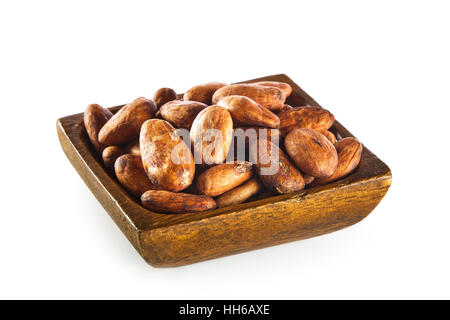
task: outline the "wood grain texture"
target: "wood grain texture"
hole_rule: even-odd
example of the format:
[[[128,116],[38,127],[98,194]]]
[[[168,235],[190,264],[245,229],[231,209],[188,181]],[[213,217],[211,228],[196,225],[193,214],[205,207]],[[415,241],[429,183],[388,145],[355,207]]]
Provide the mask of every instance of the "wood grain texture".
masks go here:
[[[86,184],[142,257],[151,265],[157,267],[178,266],[296,240],[304,239],[339,230],[359,222],[371,212],[385,195],[391,183],[391,173],[388,167],[364,146],[360,165],[353,173],[343,179],[326,185],[310,188],[291,194],[279,195],[242,204],[198,213],[174,214],[162,214],[148,211],[139,204],[139,199],[132,196],[119,184],[117,180],[102,167],[101,160],[90,145],[83,124],[83,113],[58,119],[57,124],[58,136],[65,154]],[[286,75],[280,74],[241,82],[274,81],[286,82],[292,86],[293,91],[286,103],[293,106],[310,105],[319,105]],[[340,137],[353,137],[337,120],[330,131]],[[116,113],[120,106],[109,109]]]

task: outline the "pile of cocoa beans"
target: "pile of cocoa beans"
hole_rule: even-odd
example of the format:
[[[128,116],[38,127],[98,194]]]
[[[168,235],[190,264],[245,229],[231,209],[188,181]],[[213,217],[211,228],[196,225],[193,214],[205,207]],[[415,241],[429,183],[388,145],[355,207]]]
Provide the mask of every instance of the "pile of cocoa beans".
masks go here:
[[[292,87],[286,83],[270,81],[228,85],[217,81],[194,86],[181,96],[172,89],[164,88],[157,90],[152,100],[141,97],[124,106],[115,114],[97,104],[89,105],[84,114],[84,124],[93,148],[101,155],[105,168],[116,176],[118,181],[133,195],[140,198],[142,205],[152,211],[163,213],[175,213],[196,212],[238,204],[273,195],[296,192],[310,186],[322,185],[343,178],[354,170],[360,162],[362,146],[358,140],[349,137],[337,140],[335,135],[329,130],[335,120],[329,111],[317,106],[301,106],[293,107],[284,103],[292,92]]]

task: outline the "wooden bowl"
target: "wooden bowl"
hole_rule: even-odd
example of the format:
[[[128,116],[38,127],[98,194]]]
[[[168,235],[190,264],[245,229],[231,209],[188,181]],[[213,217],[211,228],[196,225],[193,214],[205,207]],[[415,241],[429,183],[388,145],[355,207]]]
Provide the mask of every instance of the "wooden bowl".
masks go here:
[[[91,148],[83,123],[83,112],[58,119],[57,126],[59,140],[66,155],[81,177],[105,209],[143,258],[151,265],[157,267],[178,266],[296,240],[305,239],[339,230],[359,222],[373,210],[385,195],[391,183],[390,168],[364,146],[359,167],[350,175],[341,180],[325,185],[303,190],[292,194],[279,195],[243,204],[197,213],[175,214],[162,214],[149,211],[140,205],[139,200],[130,195],[119,183],[116,178],[103,168],[100,157]],[[286,75],[280,74],[247,81],[252,82],[266,80],[287,82],[293,87],[293,91],[287,102],[293,106],[318,104]],[[331,130],[340,137],[353,136],[337,120]],[[120,106],[110,109],[117,112]]]

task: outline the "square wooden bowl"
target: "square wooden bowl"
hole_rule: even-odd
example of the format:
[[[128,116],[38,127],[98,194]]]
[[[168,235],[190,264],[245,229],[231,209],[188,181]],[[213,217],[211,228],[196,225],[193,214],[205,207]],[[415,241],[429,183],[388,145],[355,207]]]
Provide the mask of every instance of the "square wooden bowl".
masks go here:
[[[391,173],[388,167],[364,146],[360,165],[352,174],[336,182],[290,194],[279,195],[239,205],[198,213],[174,214],[162,214],[149,211],[140,205],[139,200],[130,195],[118,182],[114,176],[106,172],[99,157],[91,148],[83,123],[83,113],[60,118],[57,122],[57,131],[62,148],[70,161],[81,177],[102,205],[139,253],[151,265],[157,267],[178,266],[296,240],[304,239],[336,231],[359,222],[373,210],[385,195],[391,183]],[[286,75],[280,74],[247,81],[252,82],[266,80],[286,82],[293,87],[293,91],[287,102],[294,106],[318,104]],[[337,121],[331,129],[337,136],[344,137],[353,136]],[[119,107],[110,108],[114,113]]]

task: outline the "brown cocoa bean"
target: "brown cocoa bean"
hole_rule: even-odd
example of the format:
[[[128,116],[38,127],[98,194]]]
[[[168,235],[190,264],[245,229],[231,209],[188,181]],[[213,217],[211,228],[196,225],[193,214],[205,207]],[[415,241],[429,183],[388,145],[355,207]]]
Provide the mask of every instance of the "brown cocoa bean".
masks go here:
[[[177,95],[175,91],[173,89],[169,88],[159,88],[155,93],[153,97],[153,100],[155,104],[158,109],[165,104],[170,101],[176,100],[177,99]]]
[[[105,145],[101,144],[98,139],[98,135],[101,129],[104,125],[113,115],[109,110],[104,108],[97,104],[90,104],[86,109],[84,113],[84,124],[90,140],[93,146],[100,155],[105,147]]]
[[[195,101],[203,103],[207,105],[212,105],[212,98],[215,92],[215,91],[227,85],[219,82],[209,82],[207,83],[201,84],[193,87],[186,91],[183,96],[183,100],[190,101]]]
[[[256,172],[264,185],[270,190],[280,193],[290,193],[304,189],[305,183],[300,171],[292,164],[288,158],[280,148],[266,139],[259,139],[258,141],[250,146],[250,158],[256,165]]]
[[[323,178],[316,179],[313,183],[313,185],[320,185],[332,182],[340,179],[346,176],[352,172],[359,164],[361,158],[362,150],[362,146],[360,142],[356,139],[352,137],[348,137],[337,141],[334,145],[337,151],[338,155],[338,165],[333,175]]]
[[[126,105],[119,110],[102,128],[99,133],[99,141],[105,145],[119,145],[124,144],[139,137],[141,126],[145,121],[153,117],[156,111],[156,107],[152,101],[141,97]]]
[[[215,104],[226,96],[235,95],[245,96],[253,100],[260,105],[272,111],[278,110],[283,107],[286,97],[284,93],[281,89],[273,87],[265,87],[252,84],[233,84],[221,88],[216,91],[213,96],[212,102]]]
[[[151,182],[159,188],[176,192],[187,188],[192,182],[195,172],[195,163],[190,149],[175,132],[175,128],[165,120],[155,119],[150,119],[143,123],[140,135],[140,146],[144,168]]]
[[[271,81],[261,81],[257,82],[254,82],[253,84],[261,86],[270,87],[275,87],[281,89],[284,93],[286,97],[286,98],[290,96],[292,92],[292,87],[288,84],[283,82]]]
[[[253,165],[248,162],[237,162],[235,163],[227,163],[214,166],[204,171],[199,177],[196,184],[198,190],[200,194],[206,195],[214,197],[224,193],[240,185],[252,177],[253,173]]]
[[[328,111],[320,107],[309,107],[299,107],[284,111],[279,115],[280,121],[280,125],[279,129],[281,133],[285,136],[291,130],[295,128],[309,128],[319,130],[326,130],[330,128],[333,124],[335,119],[333,115]]]
[[[288,154],[298,168],[303,172],[314,177],[327,177],[332,175],[336,170],[338,163],[338,156],[335,148],[331,142],[323,135],[318,131],[307,128],[297,128],[290,131],[285,138],[285,147]]]
[[[160,110],[161,116],[165,120],[170,122],[174,127],[178,128],[182,128],[190,130],[193,122],[197,115],[201,111],[207,107],[207,105],[201,102],[193,101],[174,100],[169,102],[162,106]]]
[[[196,195],[184,193],[177,193],[160,190],[150,190],[141,195],[141,201],[143,206],[150,210],[163,213],[178,213],[199,212],[216,208],[216,202],[210,197],[202,195]]]
[[[233,123],[231,115],[227,109],[214,105],[200,111],[194,121],[191,128],[190,135],[191,141],[195,154],[197,164],[218,164],[223,162],[226,158],[228,152],[231,145],[233,133]]]
[[[102,153],[102,158],[106,169],[110,172],[114,172],[114,165],[117,158],[124,154],[125,154],[125,150],[122,148],[118,146],[109,146],[104,149]]]
[[[136,196],[140,197],[145,191],[150,190],[158,189],[155,185],[151,183],[144,169],[141,157],[134,155],[130,154],[126,154],[119,157],[115,162],[114,167],[116,176],[121,184],[131,193]]]
[[[261,106],[248,97],[232,95],[230,96],[226,96],[216,104],[227,109],[230,113],[235,125],[250,126],[256,126],[273,128],[277,128],[280,124],[280,120],[276,115],[266,108]]]
[[[229,191],[228,191],[221,195],[216,199],[217,207],[219,208],[243,203],[263,189],[263,185],[258,178],[254,177],[243,184]]]

